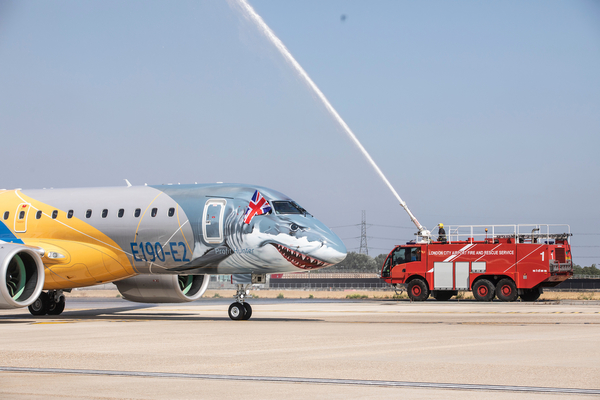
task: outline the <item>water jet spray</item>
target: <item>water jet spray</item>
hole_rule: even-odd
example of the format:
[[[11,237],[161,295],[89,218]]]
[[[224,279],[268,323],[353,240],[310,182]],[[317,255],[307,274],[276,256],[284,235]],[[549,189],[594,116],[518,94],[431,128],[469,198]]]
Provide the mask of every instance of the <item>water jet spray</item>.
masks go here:
[[[337,112],[325,96],[282,42],[248,3],[246,0],[236,0],[245,16],[255,23],[259,29],[272,43],[277,48],[284,58],[304,80],[322,102],[329,112],[340,125],[351,140],[358,148],[380,177],[388,187],[404,209],[408,214],[411,220],[419,230],[419,236],[428,241],[432,233],[419,223],[419,222],[409,209],[407,205],[398,194],[389,181],[346,123]]]

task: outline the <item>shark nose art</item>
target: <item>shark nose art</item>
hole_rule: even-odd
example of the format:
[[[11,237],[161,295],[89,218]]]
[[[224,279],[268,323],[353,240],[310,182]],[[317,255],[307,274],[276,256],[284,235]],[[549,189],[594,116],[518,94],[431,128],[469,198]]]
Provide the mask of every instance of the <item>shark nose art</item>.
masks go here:
[[[343,261],[346,257],[347,253],[347,250],[342,240],[338,236],[333,233],[327,239],[328,244],[333,250],[330,255],[329,259],[327,261],[331,263],[330,265],[336,264]]]
[[[293,250],[287,247],[280,244],[273,243],[273,245],[279,252],[283,257],[295,266],[302,269],[313,269],[320,268],[332,265],[332,264],[309,256]]]

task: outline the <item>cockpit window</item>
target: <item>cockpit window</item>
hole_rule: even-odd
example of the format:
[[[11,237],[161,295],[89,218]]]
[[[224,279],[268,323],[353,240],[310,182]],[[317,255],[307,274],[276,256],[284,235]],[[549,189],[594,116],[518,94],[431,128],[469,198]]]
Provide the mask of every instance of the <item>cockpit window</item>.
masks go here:
[[[276,214],[308,214],[306,210],[293,201],[272,201],[271,203],[275,210]]]

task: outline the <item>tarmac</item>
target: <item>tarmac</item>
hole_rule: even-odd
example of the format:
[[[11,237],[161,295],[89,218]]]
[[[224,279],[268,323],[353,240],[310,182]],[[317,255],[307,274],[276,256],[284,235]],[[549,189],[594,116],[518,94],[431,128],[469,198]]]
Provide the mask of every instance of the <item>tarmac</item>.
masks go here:
[[[600,303],[596,301],[554,301],[530,303],[516,303],[460,301],[412,303],[408,300],[270,299],[252,299],[253,315],[250,321],[231,321],[226,314],[232,299],[203,299],[193,303],[161,305],[141,305],[114,298],[70,298],[62,316],[32,317],[26,309],[0,310],[0,399],[217,399],[231,398],[254,399],[368,399],[397,398],[422,399],[569,399],[600,398]]]

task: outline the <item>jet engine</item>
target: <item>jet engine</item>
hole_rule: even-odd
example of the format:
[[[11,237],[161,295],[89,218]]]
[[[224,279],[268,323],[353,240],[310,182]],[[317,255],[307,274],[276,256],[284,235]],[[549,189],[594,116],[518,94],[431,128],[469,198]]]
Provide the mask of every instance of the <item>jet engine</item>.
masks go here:
[[[41,294],[45,279],[44,266],[41,257],[35,250],[18,244],[8,243],[2,243],[0,246],[0,309],[8,309],[26,307],[33,303]]]
[[[194,301],[200,298],[206,290],[210,279],[210,275],[140,275],[122,280],[115,283],[120,293],[126,300],[143,303],[180,303]]]

